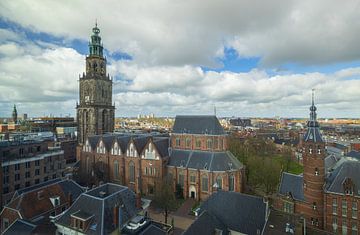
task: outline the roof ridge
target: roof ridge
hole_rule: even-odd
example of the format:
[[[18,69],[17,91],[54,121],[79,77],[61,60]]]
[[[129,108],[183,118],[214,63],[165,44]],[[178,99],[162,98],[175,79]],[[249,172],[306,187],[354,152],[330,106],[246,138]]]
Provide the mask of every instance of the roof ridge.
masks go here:
[[[186,164],[186,166],[187,168],[189,163],[191,158],[192,158],[193,152],[194,151],[191,151],[189,155],[188,160]]]
[[[213,160],[215,156],[215,152],[212,152],[211,158],[208,169],[211,171],[212,167]]]
[[[299,177],[304,177],[300,174],[296,174],[288,172],[285,172],[284,170],[283,174],[286,174]]]

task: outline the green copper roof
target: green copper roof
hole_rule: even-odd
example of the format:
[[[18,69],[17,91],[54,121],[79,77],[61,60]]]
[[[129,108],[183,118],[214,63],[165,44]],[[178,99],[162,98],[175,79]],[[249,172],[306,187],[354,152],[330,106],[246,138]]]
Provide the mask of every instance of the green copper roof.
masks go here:
[[[103,57],[103,46],[101,42],[101,37],[99,36],[100,32],[100,30],[97,26],[97,22],[92,30],[93,34],[91,36],[91,41],[89,44],[89,54],[92,55]]]

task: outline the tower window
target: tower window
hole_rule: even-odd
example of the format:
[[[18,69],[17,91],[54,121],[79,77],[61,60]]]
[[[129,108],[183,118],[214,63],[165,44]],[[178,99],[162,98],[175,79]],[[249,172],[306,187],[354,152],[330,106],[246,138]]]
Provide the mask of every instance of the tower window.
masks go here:
[[[316,207],[316,202],[313,202],[313,210],[316,210],[317,206]]]
[[[319,174],[318,168],[315,168],[315,175],[318,176]]]
[[[311,155],[312,153],[312,149],[310,147],[309,152]]]
[[[321,154],[321,149],[319,147],[318,152],[318,154]]]
[[[176,138],[176,146],[179,147],[180,147],[180,138]]]

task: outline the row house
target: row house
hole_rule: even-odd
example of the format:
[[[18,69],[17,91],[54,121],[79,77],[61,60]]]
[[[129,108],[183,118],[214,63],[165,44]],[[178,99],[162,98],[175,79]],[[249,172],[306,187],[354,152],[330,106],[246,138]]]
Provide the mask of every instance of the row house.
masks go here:
[[[104,174],[103,181],[110,182],[127,186],[136,192],[140,192],[147,195],[154,195],[161,185],[162,181],[166,174],[166,167],[168,160],[169,137],[159,135],[151,135],[113,134],[107,134],[100,136],[94,136],[88,137],[81,151],[81,167],[87,174],[92,175],[97,174],[93,171],[96,169]]]

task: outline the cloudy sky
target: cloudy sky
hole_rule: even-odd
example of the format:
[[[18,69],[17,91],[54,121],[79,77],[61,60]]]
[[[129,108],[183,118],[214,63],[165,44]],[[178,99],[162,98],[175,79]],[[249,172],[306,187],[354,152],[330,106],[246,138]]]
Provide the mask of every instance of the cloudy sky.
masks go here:
[[[0,5],[0,117],[10,116],[13,104],[17,104],[19,113],[27,113],[31,116],[50,115],[75,115],[75,106],[78,99],[78,77],[84,71],[88,40],[97,18],[108,62],[108,71],[114,80],[113,99],[116,105],[116,116],[130,116],[153,113],[158,116],[173,116],[177,114],[212,114],[215,105],[219,116],[307,117],[312,88],[316,88],[316,100],[320,117],[360,117],[360,2],[356,0],[339,1],[319,0],[273,0],[269,1],[257,0],[247,1],[241,0],[195,1],[173,0],[121,1],[117,0],[99,1],[41,1],[1,0]]]

